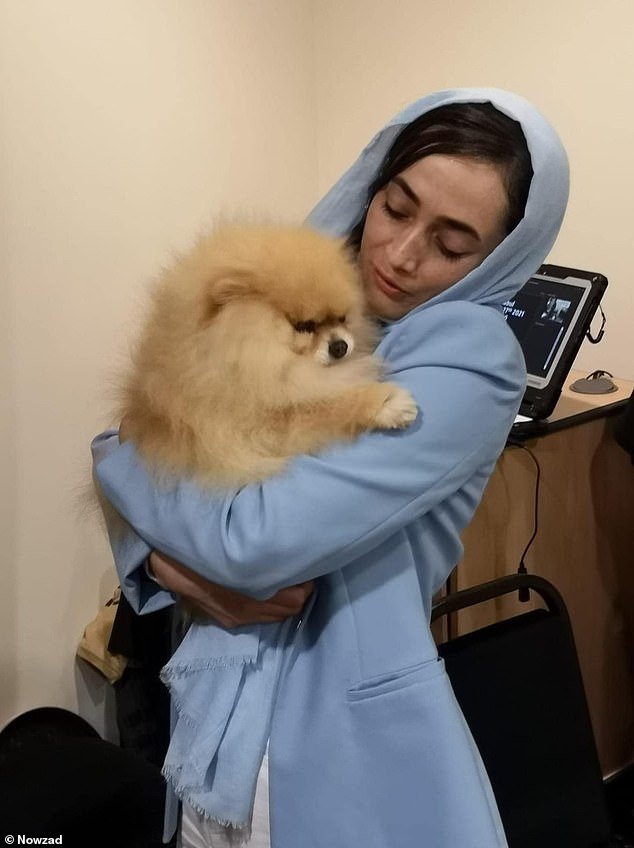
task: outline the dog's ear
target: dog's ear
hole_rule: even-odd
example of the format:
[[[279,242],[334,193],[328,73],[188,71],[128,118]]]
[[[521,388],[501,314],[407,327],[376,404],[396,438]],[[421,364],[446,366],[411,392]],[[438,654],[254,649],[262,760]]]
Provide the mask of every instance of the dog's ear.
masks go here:
[[[248,289],[247,281],[238,274],[223,275],[209,282],[206,293],[205,307],[203,317],[203,323],[209,323],[225,305],[232,301],[245,295]]]

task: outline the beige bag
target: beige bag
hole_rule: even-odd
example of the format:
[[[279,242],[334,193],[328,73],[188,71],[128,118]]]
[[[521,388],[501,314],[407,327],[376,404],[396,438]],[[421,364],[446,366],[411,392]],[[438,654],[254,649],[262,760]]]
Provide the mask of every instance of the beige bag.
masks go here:
[[[90,664],[100,672],[106,679],[111,684],[120,679],[127,665],[126,657],[108,652],[108,645],[121,592],[118,586],[113,595],[92,621],[86,627],[77,649],[77,656]]]

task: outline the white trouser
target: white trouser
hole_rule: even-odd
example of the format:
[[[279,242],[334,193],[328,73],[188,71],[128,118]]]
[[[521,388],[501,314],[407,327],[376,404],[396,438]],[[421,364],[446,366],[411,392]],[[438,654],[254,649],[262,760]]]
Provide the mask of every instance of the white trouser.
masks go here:
[[[239,848],[243,843],[234,836],[224,827],[205,818],[198,813],[189,805],[183,804],[181,824],[177,844],[178,848]],[[266,753],[258,776],[252,822],[252,834],[246,848],[270,848],[268,782],[268,757]]]

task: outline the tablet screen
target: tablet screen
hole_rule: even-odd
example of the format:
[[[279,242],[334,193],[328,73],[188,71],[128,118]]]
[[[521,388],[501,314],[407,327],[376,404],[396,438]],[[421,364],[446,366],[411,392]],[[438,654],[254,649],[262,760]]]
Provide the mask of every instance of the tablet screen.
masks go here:
[[[583,307],[589,295],[592,285],[591,280],[569,277],[564,280],[539,275],[531,278],[514,298],[504,303],[504,313],[509,325],[513,330],[522,348],[526,363],[528,386],[540,389],[548,384],[561,359],[566,353],[568,343],[574,344],[576,337],[574,330],[583,313]]]

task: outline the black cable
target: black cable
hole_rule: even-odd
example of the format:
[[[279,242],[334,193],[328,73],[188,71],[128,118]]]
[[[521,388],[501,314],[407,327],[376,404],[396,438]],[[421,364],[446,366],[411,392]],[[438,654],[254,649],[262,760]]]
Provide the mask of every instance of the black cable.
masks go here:
[[[541,473],[541,469],[538,461],[533,451],[524,444],[519,442],[509,442],[510,446],[517,447],[527,452],[531,458],[535,466],[536,471],[534,505],[534,513],[533,532],[520,558],[520,562],[517,571],[518,574],[527,574],[525,558],[537,535],[538,529],[539,505],[539,497]],[[530,591],[526,588],[519,589],[519,601],[523,603],[530,601]]]

